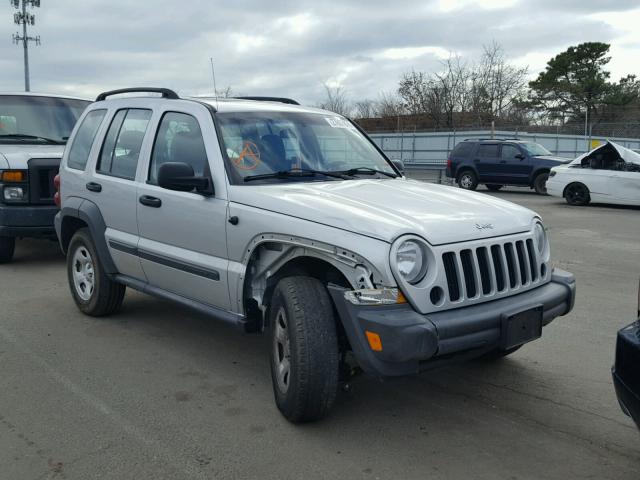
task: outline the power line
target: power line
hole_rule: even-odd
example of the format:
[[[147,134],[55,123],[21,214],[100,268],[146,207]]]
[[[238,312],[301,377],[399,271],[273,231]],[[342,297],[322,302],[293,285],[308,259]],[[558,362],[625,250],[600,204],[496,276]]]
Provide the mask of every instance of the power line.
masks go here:
[[[28,25],[35,25],[35,15],[27,12],[27,7],[36,8],[40,8],[40,0],[10,0],[11,5],[19,11],[14,14],[14,23],[18,25],[22,25],[22,35],[17,33],[12,36],[13,43],[19,45],[21,42],[23,46],[24,58],[25,91],[30,91],[30,80],[29,67],[28,48],[29,42],[34,42],[36,46],[41,44],[39,35],[33,37],[28,35],[27,30]]]

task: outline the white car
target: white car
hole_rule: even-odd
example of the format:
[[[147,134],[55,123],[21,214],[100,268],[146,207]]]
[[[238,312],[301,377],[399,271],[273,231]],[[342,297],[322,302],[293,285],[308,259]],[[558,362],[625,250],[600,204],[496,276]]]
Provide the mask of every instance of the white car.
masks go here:
[[[565,198],[570,205],[587,205],[589,202],[640,206],[640,154],[612,142],[606,143],[580,156],[568,164],[552,168],[546,186],[549,195]]]

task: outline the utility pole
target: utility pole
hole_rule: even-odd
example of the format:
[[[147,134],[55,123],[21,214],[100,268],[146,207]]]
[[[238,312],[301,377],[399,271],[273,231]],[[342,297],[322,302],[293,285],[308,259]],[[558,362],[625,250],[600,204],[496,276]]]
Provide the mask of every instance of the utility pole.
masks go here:
[[[34,41],[35,45],[40,45],[40,35],[34,37],[27,35],[27,25],[35,25],[35,15],[27,12],[27,7],[40,8],[40,0],[10,0],[11,5],[19,11],[14,14],[14,23],[18,25],[22,25],[22,36],[19,32],[13,35],[13,43],[18,45],[22,42],[23,46],[24,60],[25,91],[30,92],[30,86],[29,61],[28,54],[28,45],[30,41]]]

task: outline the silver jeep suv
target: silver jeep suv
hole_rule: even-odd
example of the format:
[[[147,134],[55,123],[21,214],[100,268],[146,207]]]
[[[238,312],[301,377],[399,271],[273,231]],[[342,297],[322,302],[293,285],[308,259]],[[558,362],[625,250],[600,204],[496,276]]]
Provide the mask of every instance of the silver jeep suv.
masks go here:
[[[284,416],[295,423],[324,417],[334,402],[339,383],[358,368],[380,377],[413,374],[460,358],[500,357],[541,336],[543,326],[572,310],[576,287],[572,274],[549,267],[550,249],[541,219],[531,210],[481,194],[409,180],[351,120],[326,111],[303,107],[290,99],[270,98],[221,99],[181,98],[168,89],[125,89],[101,94],[79,120],[61,164],[61,210],[55,222],[62,249],[67,252],[68,279],[72,295],[81,312],[96,316],[111,314],[121,306],[126,286],[194,308],[248,332],[269,332],[271,370],[276,404]],[[161,93],[161,97],[107,97],[142,91]]]

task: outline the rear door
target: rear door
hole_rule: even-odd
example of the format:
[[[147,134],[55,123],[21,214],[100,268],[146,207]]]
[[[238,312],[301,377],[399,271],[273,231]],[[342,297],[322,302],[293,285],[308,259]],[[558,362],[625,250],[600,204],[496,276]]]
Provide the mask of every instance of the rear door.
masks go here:
[[[499,175],[498,169],[499,155],[499,143],[479,143],[473,160],[479,175],[479,183],[494,182]]]
[[[98,206],[106,224],[105,238],[113,260],[119,272],[137,279],[144,280],[144,274],[135,250],[138,242],[138,228],[136,216],[137,188],[135,177],[145,138],[152,113],[152,109],[140,108],[122,108],[112,113],[95,166],[95,172],[85,183],[86,198],[95,202]]]
[[[154,144],[147,165],[144,180],[140,183],[136,205],[140,235],[138,253],[149,284],[180,296],[226,310],[230,309],[227,275],[228,264],[226,239],[227,217],[226,176],[213,165],[222,165],[221,154],[211,115],[204,106],[195,102],[177,101],[172,106],[172,110],[163,112],[154,133]],[[157,185],[158,168],[165,162],[183,162],[191,165],[196,176],[210,176],[213,180],[215,195],[205,196],[196,192],[183,192],[164,189]]]

